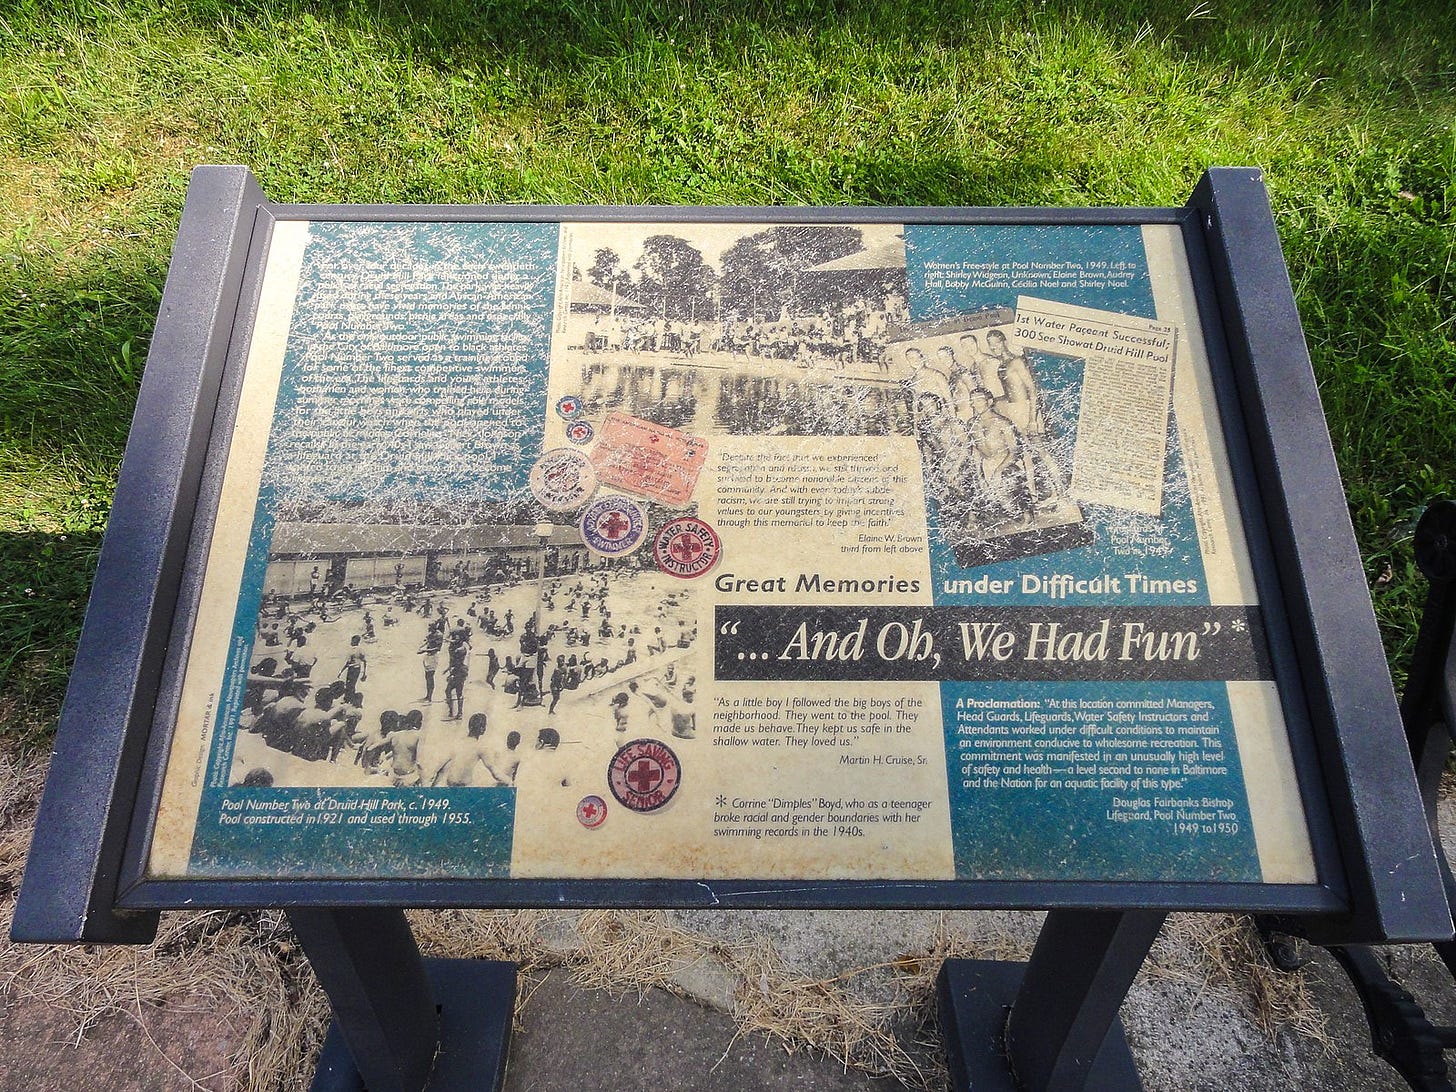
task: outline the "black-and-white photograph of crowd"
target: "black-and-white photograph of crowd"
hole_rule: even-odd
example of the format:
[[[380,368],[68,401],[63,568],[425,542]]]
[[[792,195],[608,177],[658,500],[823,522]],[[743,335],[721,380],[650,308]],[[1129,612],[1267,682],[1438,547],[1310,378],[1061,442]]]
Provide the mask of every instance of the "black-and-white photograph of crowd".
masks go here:
[[[1058,429],[1048,411],[1047,394],[1027,356],[1012,338],[1014,311],[1001,308],[917,328],[886,351],[904,377],[903,388],[911,406],[928,498],[936,502],[940,528],[960,564],[969,566],[1071,548],[1092,541],[1080,506],[1069,493],[1074,437],[1072,429]]]
[[[555,785],[576,769],[570,749],[613,747],[640,734],[687,741],[698,736],[695,591],[652,566],[650,551],[608,560],[587,550],[575,525],[550,524],[370,522],[280,520],[275,527],[234,753],[232,782],[247,785],[412,787],[517,786],[525,771]]]
[[[913,425],[887,348],[909,322],[903,229],[897,225],[836,225],[592,224],[572,227],[570,301],[564,320],[566,346],[555,355],[581,383],[576,391],[588,416],[599,417],[615,410],[702,435],[909,435]]]

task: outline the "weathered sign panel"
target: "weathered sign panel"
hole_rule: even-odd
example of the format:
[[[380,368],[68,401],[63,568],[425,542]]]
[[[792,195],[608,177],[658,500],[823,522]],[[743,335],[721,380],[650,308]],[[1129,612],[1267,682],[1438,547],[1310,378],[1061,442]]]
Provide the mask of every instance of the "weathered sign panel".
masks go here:
[[[1083,880],[1315,884],[1318,879],[1222,415],[1181,232],[1175,224],[899,224],[278,221],[273,226],[196,614],[147,869],[150,878],[525,878]]]

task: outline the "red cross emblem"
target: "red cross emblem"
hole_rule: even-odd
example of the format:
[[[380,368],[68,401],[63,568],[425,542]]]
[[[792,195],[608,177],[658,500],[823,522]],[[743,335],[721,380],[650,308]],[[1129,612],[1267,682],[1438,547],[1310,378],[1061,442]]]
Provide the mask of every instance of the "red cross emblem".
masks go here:
[[[702,543],[695,538],[686,535],[682,535],[673,541],[669,548],[670,552],[685,563],[689,563],[701,553],[705,548]]]
[[[579,525],[584,544],[592,551],[608,557],[625,556],[643,543],[647,529],[647,518],[640,505],[628,498],[617,496],[609,496],[597,500],[583,512]]]
[[[590,795],[583,798],[577,806],[577,817],[580,824],[589,829],[593,829],[601,825],[605,820],[607,813],[607,806],[600,796]]]
[[[644,758],[638,761],[627,775],[627,781],[637,792],[645,794],[658,785],[663,780],[663,772],[660,766],[648,759]]]

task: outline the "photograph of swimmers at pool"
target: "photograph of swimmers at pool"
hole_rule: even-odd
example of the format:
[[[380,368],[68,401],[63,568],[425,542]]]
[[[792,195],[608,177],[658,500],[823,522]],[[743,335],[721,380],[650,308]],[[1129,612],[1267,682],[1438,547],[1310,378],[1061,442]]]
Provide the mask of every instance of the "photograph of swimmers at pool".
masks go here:
[[[516,786],[524,768],[552,785],[573,778],[577,757],[619,745],[628,731],[687,741],[696,739],[696,589],[656,569],[647,551],[611,560],[588,551],[574,525],[553,525],[548,536],[532,526],[279,523],[274,534],[234,750],[232,783],[280,786]]]
[[[1010,337],[1013,313],[998,308],[960,321],[945,322],[892,345],[889,351],[904,375],[901,387],[902,405],[908,406],[920,451],[927,498],[936,504],[940,528],[962,564],[978,564],[1070,548],[1092,541],[1082,508],[1069,492],[1073,435],[1055,428],[1035,365]]]
[[[582,408],[593,417],[616,411],[705,435],[911,435],[912,423],[898,395],[900,380],[888,351],[891,340],[909,324],[903,229],[896,225],[589,224],[570,227],[571,294],[558,323],[556,362],[564,374],[578,376]]]

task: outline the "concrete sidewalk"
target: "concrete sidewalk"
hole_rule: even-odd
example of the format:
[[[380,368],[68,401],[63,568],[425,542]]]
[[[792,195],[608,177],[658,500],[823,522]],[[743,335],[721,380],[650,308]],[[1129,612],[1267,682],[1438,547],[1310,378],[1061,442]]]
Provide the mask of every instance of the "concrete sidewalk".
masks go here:
[[[639,995],[613,996],[601,990],[582,990],[571,985],[562,971],[554,971],[530,986],[529,1000],[518,1009],[521,1025],[513,1040],[504,1092],[581,1092],[585,1089],[626,1090],[694,1089],[703,1092],[742,1092],[749,1089],[792,1089],[804,1092],[854,1092],[858,1090],[901,1090],[907,1086],[897,1080],[870,1077],[806,1049],[793,1050],[761,1033],[741,1033],[733,1016],[655,988]]]
[[[929,1080],[904,1082],[847,1073],[837,1061],[805,1051],[788,1054],[783,1043],[759,1032],[739,1033],[725,1012],[657,990],[617,997],[568,985],[556,971],[521,1007],[506,1087],[513,1092],[549,1092],[586,1087],[607,1089],[880,1088],[945,1087],[934,1022],[917,1032],[913,1018],[896,1029],[902,1045]],[[1314,961],[1296,976],[1308,989],[1306,1016],[1324,1024],[1325,1043],[1287,1028],[1268,1034],[1258,1026],[1259,999],[1197,972],[1183,949],[1204,918],[1174,918],[1121,1012],[1147,1092],[1274,1092],[1285,1089],[1397,1092],[1408,1088],[1393,1068],[1371,1055],[1368,1030],[1350,984],[1328,955],[1313,949]],[[770,938],[790,966],[812,977],[893,962],[905,948],[921,913],[799,912],[684,913],[684,924],[730,938],[739,930]],[[1390,949],[1392,972],[1428,1003],[1432,1020],[1456,1020],[1456,986],[1428,949]],[[953,919],[975,919],[1004,936],[1018,929],[1034,935],[1036,915],[954,914]],[[854,991],[871,1007],[893,988],[893,972],[862,975]]]

